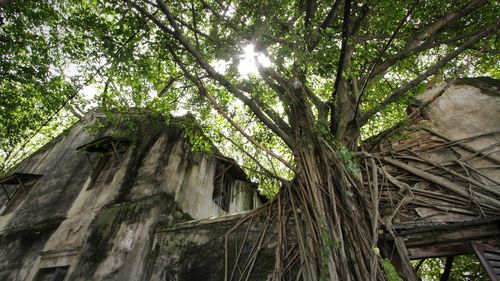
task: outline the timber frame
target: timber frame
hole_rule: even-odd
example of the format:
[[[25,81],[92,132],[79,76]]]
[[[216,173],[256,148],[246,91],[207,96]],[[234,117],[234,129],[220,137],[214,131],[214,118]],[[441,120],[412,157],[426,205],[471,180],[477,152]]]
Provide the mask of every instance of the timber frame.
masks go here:
[[[37,174],[21,173],[16,172],[10,175],[0,179],[0,186],[4,193],[7,199],[5,205],[0,208],[0,215],[4,215],[8,210],[12,209],[13,206],[10,204],[15,204],[15,202],[21,203],[29,191],[28,188],[35,184],[36,182],[42,175]],[[5,185],[12,186],[16,189],[10,195]]]
[[[105,154],[110,153],[114,153],[118,155],[121,149],[122,148],[128,146],[131,141],[125,138],[121,138],[109,136],[104,136],[86,144],[77,147],[76,151],[82,151],[90,153],[101,153]]]
[[[403,239],[410,258],[415,259],[429,258],[447,256],[451,256],[475,253],[471,244],[479,242],[493,245],[497,245],[500,234],[500,216],[493,218],[446,224],[431,224],[419,226],[417,225],[411,228],[407,226],[395,226],[397,236]]]

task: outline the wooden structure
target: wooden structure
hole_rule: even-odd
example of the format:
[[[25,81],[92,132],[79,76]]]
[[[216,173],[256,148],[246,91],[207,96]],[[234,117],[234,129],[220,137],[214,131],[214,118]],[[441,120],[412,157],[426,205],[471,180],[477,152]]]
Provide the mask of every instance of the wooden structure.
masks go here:
[[[475,254],[492,280],[500,280],[500,261],[497,255],[500,251],[500,128],[500,100],[498,96],[499,82],[491,79],[481,80],[464,80],[448,85],[442,85],[430,90],[420,97],[422,105],[410,113],[411,120],[384,134],[384,140],[372,141],[372,150],[370,155],[382,164],[380,174],[385,180],[381,182],[380,212],[383,226],[394,230],[390,236],[387,232],[382,236],[386,241],[386,254],[390,259],[397,248],[412,259],[418,259],[438,257],[451,257],[464,254]],[[396,260],[392,260],[408,280],[418,279],[412,269]],[[396,132],[401,136],[395,140],[394,136]],[[453,259],[449,259],[450,267]]]

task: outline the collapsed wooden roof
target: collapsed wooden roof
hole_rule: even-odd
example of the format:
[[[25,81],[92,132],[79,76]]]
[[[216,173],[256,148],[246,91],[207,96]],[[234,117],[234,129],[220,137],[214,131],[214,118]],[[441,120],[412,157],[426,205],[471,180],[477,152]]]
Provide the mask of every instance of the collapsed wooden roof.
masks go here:
[[[500,113],[500,96],[491,95],[476,85],[465,85],[461,83],[442,85],[428,91],[420,98],[422,102],[431,101],[426,107],[413,114],[413,121],[400,131],[405,138],[394,141],[383,141],[373,153],[383,165],[380,171],[387,179],[380,184],[381,194],[380,211],[385,220],[390,220],[394,226],[403,228],[418,225],[467,221],[500,216]],[[493,80],[489,84],[497,85],[499,81]]]

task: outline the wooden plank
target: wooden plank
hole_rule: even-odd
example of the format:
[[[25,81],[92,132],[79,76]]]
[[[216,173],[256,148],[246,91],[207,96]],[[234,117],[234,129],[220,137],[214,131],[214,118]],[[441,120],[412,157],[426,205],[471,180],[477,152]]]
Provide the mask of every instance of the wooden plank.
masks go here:
[[[494,237],[500,234],[499,226],[497,222],[493,222],[489,223],[486,223],[482,225],[474,225],[466,227],[458,227],[439,229],[431,229],[425,232],[403,233],[398,233],[404,240],[406,245],[408,248],[417,247],[428,245],[439,245],[444,243],[459,242],[467,242],[477,240],[486,240]]]
[[[494,261],[500,261],[500,255],[492,253],[486,252],[485,253],[486,257],[491,260]]]
[[[469,245],[469,241],[495,241],[495,237],[500,236],[500,224],[498,218],[495,219],[483,220],[432,226],[426,227],[416,227],[415,229],[401,230],[396,235],[402,238],[408,251],[410,258],[415,259],[460,255],[473,252]],[[498,259],[495,253],[487,253],[494,260]]]
[[[497,259],[500,255],[500,245],[495,245],[480,243],[470,243],[473,249],[480,262],[483,266],[490,280],[496,281],[500,281],[500,267],[494,266],[492,262],[496,262],[491,259]]]
[[[456,242],[454,243],[445,243],[438,245],[431,245],[409,248],[407,248],[410,259],[434,258],[435,257],[451,256],[467,254],[470,250],[466,242]]]
[[[41,177],[42,175],[37,174],[21,173],[14,173],[1,179],[0,178],[0,182],[1,184],[10,185],[15,185],[19,184],[19,181],[26,183],[37,179]]]

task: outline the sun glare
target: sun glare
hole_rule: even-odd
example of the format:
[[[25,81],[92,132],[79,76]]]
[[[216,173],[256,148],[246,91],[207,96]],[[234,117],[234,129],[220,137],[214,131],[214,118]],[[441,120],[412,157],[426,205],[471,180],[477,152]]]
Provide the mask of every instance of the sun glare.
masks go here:
[[[258,68],[259,64],[262,67],[270,67],[271,63],[270,59],[264,54],[259,52],[255,52],[254,44],[247,44],[243,49],[243,53],[244,54],[240,55],[240,60],[238,66],[238,71],[242,77],[247,78],[251,75],[259,76]]]

